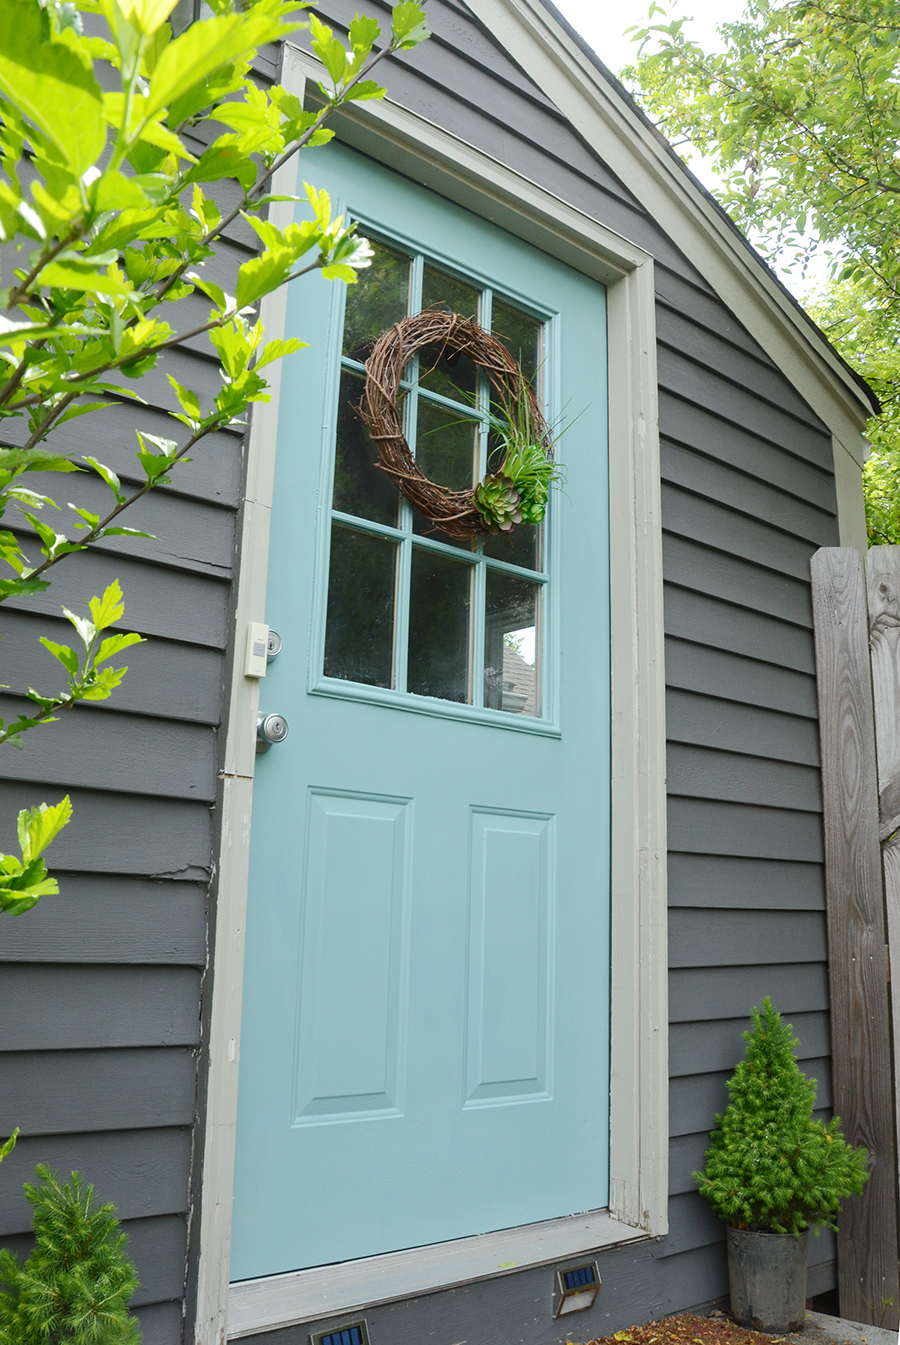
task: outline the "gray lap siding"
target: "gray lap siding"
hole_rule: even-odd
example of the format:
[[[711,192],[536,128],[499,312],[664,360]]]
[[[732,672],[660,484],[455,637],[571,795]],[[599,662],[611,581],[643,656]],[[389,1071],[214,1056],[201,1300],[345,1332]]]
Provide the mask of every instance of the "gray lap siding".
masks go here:
[[[384,72],[393,99],[443,126],[649,250],[656,260],[662,458],[669,770],[671,1230],[666,1239],[602,1256],[603,1294],[585,1327],[595,1334],[719,1298],[726,1292],[721,1226],[695,1193],[693,1179],[752,1005],[769,993],[797,1029],[804,1067],[819,1080],[818,1106],[830,1106],[828,1004],[817,721],[808,562],[816,547],[838,542],[830,438],[822,424],[649,214],[457,0],[428,0],[434,39]],[[137,1301],[146,1345],[175,1345],[181,1338],[191,1190],[196,1191],[197,1058],[210,927],[207,892],[215,844],[219,740],[232,640],[232,575],[244,445],[238,433],[221,433],[199,449],[173,485],[142,505],[142,519],[159,543],[117,541],[106,554],[72,557],[60,566],[47,595],[0,612],[9,703],[29,685],[52,685],[52,663],[36,643],[41,632],[61,638],[60,605],[80,608],[116,574],[126,592],[126,625],[149,638],[128,656],[132,670],[109,705],[78,709],[68,721],[31,734],[24,751],[0,760],[0,843],[11,844],[17,808],[71,791],[77,813],[52,852],[63,893],[19,920],[0,920],[0,1135],[20,1123],[23,1137],[1,1171],[0,1240],[25,1247],[30,1214],[20,1189],[37,1161],[82,1172],[123,1217],[142,1282]],[[547,1345],[546,1269],[376,1309],[368,1315],[374,1342],[465,1339],[477,1313],[483,1338]],[[148,408],[125,404],[66,426],[60,438],[71,453],[93,452],[126,476],[132,471],[135,426],[163,434],[169,386],[156,374],[142,389]],[[175,352],[167,366],[181,380],[213,396],[218,376],[204,350]],[[812,1242],[812,1293],[834,1284],[832,1241]],[[241,230],[222,248],[216,265],[227,282],[251,243]],[[325,0],[321,17],[341,26],[357,6],[347,0]],[[272,1345],[306,1341],[306,1326],[267,1334]],[[77,480],[68,489],[79,501],[95,488]],[[386,7],[369,0],[361,7],[386,19]],[[274,53],[265,53],[260,76],[274,69]]]
[[[0,920],[0,1136],[22,1127],[16,1150],[3,1164],[0,1186],[0,1243],[27,1254],[31,1211],[21,1191],[40,1161],[65,1175],[75,1169],[118,1209],[141,1282],[134,1301],[145,1345],[174,1345],[182,1340],[192,1168],[196,1133],[202,989],[207,960],[208,892],[215,832],[219,737],[230,641],[236,515],[243,470],[243,437],[237,430],[209,437],[168,486],[138,504],[126,521],[155,535],[157,541],[116,539],[88,555],[70,556],[51,573],[52,588],[32,601],[5,604],[0,614],[6,692],[0,714],[19,710],[26,687],[55,688],[54,662],[38,643],[40,634],[68,642],[72,632],[59,609],[86,611],[88,599],[118,576],[125,595],[124,627],[144,634],[147,642],[128,651],[129,671],[119,691],[103,705],[83,706],[25,738],[22,752],[6,751],[0,763],[0,846],[13,849],[17,809],[70,792],[75,818],[52,847],[51,866],[62,891],[20,918]],[[119,473],[127,487],[138,483],[135,428],[171,436],[172,424],[162,413],[174,405],[165,370],[212,400],[220,384],[215,364],[199,344],[173,353],[138,386],[147,406],[111,398],[108,410],[72,422],[50,440],[70,456],[94,454]],[[86,475],[42,482],[48,492],[93,508],[103,502],[103,487]],[[214,267],[233,292],[235,268],[249,252],[241,236],[222,246]],[[8,442],[15,442],[17,425],[4,422]]]

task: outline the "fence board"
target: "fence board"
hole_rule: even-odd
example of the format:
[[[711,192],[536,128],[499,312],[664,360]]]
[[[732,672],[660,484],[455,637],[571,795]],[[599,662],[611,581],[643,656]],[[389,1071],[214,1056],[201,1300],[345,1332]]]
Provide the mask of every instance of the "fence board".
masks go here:
[[[875,722],[879,804],[879,838],[881,843],[888,952],[892,973],[890,990],[895,1050],[900,1050],[900,670],[900,546],[883,546],[870,549],[866,558],[870,653]],[[895,1068],[894,1087],[894,1109],[898,1148],[900,1154],[900,1071]]]
[[[863,560],[853,548],[823,548],[816,552],[811,562],[822,758],[834,1102],[848,1140],[869,1149],[869,1180],[861,1197],[846,1201],[839,1220],[838,1261],[841,1314],[854,1321],[878,1322],[883,1301],[899,1302],[895,1153],[885,935],[876,784],[875,743]],[[894,1305],[885,1324],[896,1330],[900,1316]]]

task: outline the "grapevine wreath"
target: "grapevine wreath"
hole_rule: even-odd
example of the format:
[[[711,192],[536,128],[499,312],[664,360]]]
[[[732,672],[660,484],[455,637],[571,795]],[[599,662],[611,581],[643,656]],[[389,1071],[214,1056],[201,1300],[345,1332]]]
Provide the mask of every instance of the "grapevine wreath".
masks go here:
[[[473,538],[488,533],[508,532],[518,523],[538,524],[544,517],[551,483],[561,475],[553,460],[554,442],[531,384],[503,342],[473,321],[456,313],[430,309],[402,320],[379,337],[366,363],[366,383],[360,414],[375,444],[380,466],[395,482],[407,499],[444,534],[457,539]],[[474,488],[453,491],[427,478],[415,460],[405,437],[398,401],[402,374],[417,352],[426,347],[438,350],[438,359],[447,352],[464,354],[487,373],[496,398],[496,409],[487,417],[505,452],[499,471],[489,472]]]

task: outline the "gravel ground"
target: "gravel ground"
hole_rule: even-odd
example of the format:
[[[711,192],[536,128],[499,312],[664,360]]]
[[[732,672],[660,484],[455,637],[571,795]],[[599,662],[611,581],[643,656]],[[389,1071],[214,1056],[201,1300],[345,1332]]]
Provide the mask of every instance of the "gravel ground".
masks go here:
[[[860,1324],[814,1312],[807,1311],[805,1327],[799,1332],[780,1337],[742,1329],[722,1314],[705,1317],[682,1314],[655,1322],[618,1331],[612,1336],[591,1341],[588,1345],[770,1345],[783,1340],[788,1345],[900,1345],[897,1333],[891,1330]]]

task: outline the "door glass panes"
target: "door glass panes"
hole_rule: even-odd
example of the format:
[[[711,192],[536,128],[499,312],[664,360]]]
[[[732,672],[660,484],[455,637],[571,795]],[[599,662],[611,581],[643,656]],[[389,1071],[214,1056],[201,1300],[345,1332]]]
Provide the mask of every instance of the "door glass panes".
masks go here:
[[[398,522],[399,506],[398,492],[390,478],[376,467],[377,453],[358,411],[364,388],[364,377],[344,370],[340,380],[333,493],[333,508],[337,511],[395,526]]]
[[[398,545],[382,537],[334,524],[332,528],[324,666],[325,675],[375,686],[389,687],[393,686],[395,579]]]
[[[323,669],[325,677],[520,716],[541,717],[542,614],[548,598],[542,529],[520,524],[513,532],[475,541],[450,539],[410,506],[377,463],[377,452],[358,414],[364,386],[364,362],[378,336],[406,315],[435,307],[474,318],[503,338],[541,394],[543,322],[489,288],[459,277],[397,246],[372,240],[375,255],[371,268],[359,272],[359,284],[347,288],[336,428],[332,532]],[[502,446],[491,424],[492,394],[487,378],[468,358],[423,349],[405,372],[402,393],[406,432],[425,475],[451,490],[468,489],[502,462]]]
[[[539,610],[541,586],[518,576],[488,568],[486,578],[484,657],[484,703],[486,707],[527,715],[539,715]]]
[[[453,559],[435,551],[413,547],[410,585],[407,690],[416,694],[464,703],[470,701],[470,675],[471,653],[470,619],[473,566],[468,562]]]
[[[442,356],[440,349],[423,348],[419,355],[419,380],[420,386],[473,408],[477,392],[478,374],[475,364],[466,356],[456,352]],[[481,295],[479,289],[425,264],[423,271],[421,309],[437,308],[479,320],[481,305]]]
[[[398,322],[408,311],[410,281],[410,259],[379,242],[370,239],[374,254],[370,266],[357,272],[358,282],[347,287],[344,328],[343,353],[358,361],[365,362],[377,337],[385,330]]]
[[[494,297],[492,308],[492,331],[502,339],[531,382],[536,382],[541,359],[541,342],[542,324],[525,313]]]

